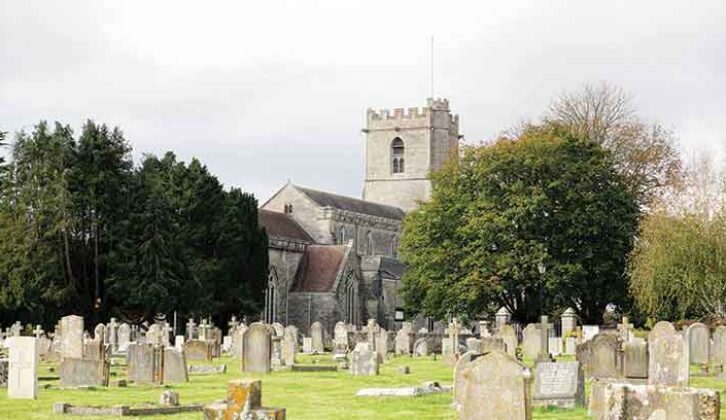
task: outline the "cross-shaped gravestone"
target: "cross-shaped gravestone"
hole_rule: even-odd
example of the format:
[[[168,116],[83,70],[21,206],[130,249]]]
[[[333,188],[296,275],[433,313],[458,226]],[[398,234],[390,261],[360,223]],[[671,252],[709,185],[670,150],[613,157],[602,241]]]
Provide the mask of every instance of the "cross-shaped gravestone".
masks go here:
[[[22,324],[19,322],[21,321],[16,321],[10,328],[10,332],[12,336],[20,336],[22,331]]]
[[[629,321],[628,317],[624,316],[623,315],[621,324],[619,324],[617,328],[620,332],[620,334],[624,341],[630,341],[630,336],[633,325],[629,323]]]
[[[199,328],[199,339],[203,341],[207,339],[209,326],[207,319],[203,318],[200,323]]]
[[[459,333],[461,326],[458,322],[458,318],[454,317],[449,327],[449,334],[452,340],[453,352],[456,356],[459,354]]]
[[[195,339],[195,331],[196,325],[193,318],[189,318],[187,325],[186,323],[187,333],[187,340],[191,340]]]
[[[42,329],[41,325],[36,325],[36,327],[33,332],[33,333],[36,338],[40,338],[41,335],[44,334],[44,330]]]
[[[551,361],[549,353],[549,331],[554,325],[548,322],[548,316],[544,315],[546,316],[541,316],[541,322],[536,326],[540,331],[540,352],[536,360],[538,362],[547,362]]]
[[[233,335],[232,334],[236,329],[238,327],[239,323],[237,320],[236,316],[232,315],[231,319],[228,323],[229,329],[229,335]]]
[[[170,343],[170,335],[172,331],[172,328],[168,322],[165,322],[163,328],[162,326],[162,331],[161,344],[164,346],[168,346]]]

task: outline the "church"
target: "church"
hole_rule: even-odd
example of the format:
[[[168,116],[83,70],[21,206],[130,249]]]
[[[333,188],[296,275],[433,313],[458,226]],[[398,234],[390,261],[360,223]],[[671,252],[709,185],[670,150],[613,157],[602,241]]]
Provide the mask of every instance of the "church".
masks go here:
[[[439,169],[449,159],[457,159],[460,141],[458,116],[451,113],[448,100],[429,98],[425,107],[387,110],[368,110],[365,129],[365,178],[362,198],[354,198],[317,190],[288,182],[259,208],[259,223],[265,227],[269,238],[269,281],[265,296],[264,322],[298,326],[301,332],[308,333],[313,322],[319,321],[329,333],[337,321],[363,326],[369,318],[375,319],[383,328],[390,330],[398,328],[404,316],[398,291],[405,268],[397,256],[404,216],[421,202],[429,199],[431,192],[430,172]]]

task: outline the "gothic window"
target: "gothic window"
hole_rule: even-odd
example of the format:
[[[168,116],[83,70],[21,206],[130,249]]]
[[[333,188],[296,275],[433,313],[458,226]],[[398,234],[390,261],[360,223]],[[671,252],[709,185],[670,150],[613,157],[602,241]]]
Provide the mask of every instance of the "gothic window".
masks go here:
[[[347,277],[346,275],[345,304],[346,320],[348,324],[353,324],[357,323],[356,308],[356,295],[355,280],[352,272],[348,272]]]
[[[366,234],[366,250],[365,254],[368,255],[373,255],[374,248],[374,244],[372,235],[371,231]]]
[[[391,145],[392,153],[392,169],[393,173],[404,173],[405,169],[404,162],[405,147],[403,142],[400,138],[396,137],[393,141]]]
[[[347,240],[347,235],[345,227],[341,227],[339,230],[338,239],[338,243],[344,245],[346,245],[345,244]]]
[[[390,250],[390,255],[394,257],[397,257],[397,249],[398,245],[397,242],[397,238],[394,236],[391,241]]]
[[[276,272],[273,266],[270,271],[268,279],[268,286],[265,292],[265,304],[264,319],[266,323],[273,323],[276,321],[277,311],[277,283],[278,281]]]

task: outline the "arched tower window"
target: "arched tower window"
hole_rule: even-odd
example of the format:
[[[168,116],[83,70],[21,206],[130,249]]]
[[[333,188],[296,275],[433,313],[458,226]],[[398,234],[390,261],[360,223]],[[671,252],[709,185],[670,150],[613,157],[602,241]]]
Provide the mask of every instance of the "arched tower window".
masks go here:
[[[366,255],[373,255],[374,248],[374,244],[372,235],[371,231],[366,234]]]
[[[392,173],[404,173],[405,169],[404,159],[405,151],[404,142],[397,136],[392,142],[391,146],[392,166]]]

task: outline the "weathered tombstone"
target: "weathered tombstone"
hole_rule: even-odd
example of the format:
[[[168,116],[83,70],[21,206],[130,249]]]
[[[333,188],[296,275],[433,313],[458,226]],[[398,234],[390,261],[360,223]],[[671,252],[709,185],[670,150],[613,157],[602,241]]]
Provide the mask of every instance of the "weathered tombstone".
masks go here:
[[[112,317],[110,321],[106,327],[106,335],[105,340],[111,347],[111,351],[114,352],[118,349],[118,333],[119,325],[116,318]]]
[[[504,325],[508,325],[511,319],[511,314],[505,307],[501,307],[495,315],[495,324],[497,331],[501,331],[501,329]]]
[[[174,343],[174,347],[177,351],[182,352],[184,351],[185,336],[181,335],[176,335],[175,338]]]
[[[535,358],[539,355],[540,351],[541,342],[540,337],[540,331],[535,324],[528,324],[522,332],[522,342],[521,344],[523,356],[529,358]]]
[[[517,335],[513,327],[508,324],[503,324],[498,330],[496,336],[502,339],[505,345],[506,351],[508,354],[513,356],[516,354],[516,350],[518,342]]]
[[[690,378],[689,367],[689,349],[682,334],[678,333],[670,322],[665,321],[661,321],[656,324],[648,335],[649,349],[649,360],[648,383],[654,385],[681,386],[688,386]]]
[[[621,339],[625,342],[630,341],[633,337],[632,331],[633,325],[629,323],[629,319],[627,316],[623,316],[620,324],[618,324],[617,328],[621,335]]]
[[[64,387],[93,386],[108,386],[109,376],[109,363],[104,359],[87,359],[65,358],[60,362],[59,369],[60,385]]]
[[[377,354],[370,342],[359,342],[351,353],[351,359],[349,371],[353,376],[361,376],[378,375],[379,367]]]
[[[239,324],[235,329],[234,333],[232,337],[232,347],[231,352],[233,357],[241,357],[243,350],[243,338],[244,334],[248,327],[244,324]]]
[[[647,344],[644,339],[634,338],[633,339],[623,344],[623,377],[630,379],[646,379],[648,374],[648,353]]]
[[[322,324],[317,321],[312,323],[311,330],[312,348],[312,352],[316,352],[320,353],[324,352],[324,336]]]
[[[397,332],[395,342],[395,353],[398,355],[407,355],[411,354],[412,348],[412,324],[409,322],[404,322],[401,329]]]
[[[379,365],[383,363],[388,359],[388,340],[389,338],[388,333],[384,328],[380,328],[378,332],[376,333],[375,348],[378,358]]]
[[[429,356],[429,348],[428,341],[429,341],[427,337],[418,338],[414,344],[413,356]]]
[[[531,418],[531,411],[529,397],[529,381],[531,375],[528,368],[520,363],[514,358],[502,352],[494,351],[477,358],[462,369],[463,382],[460,393],[456,393],[459,400],[458,412],[460,418],[469,420],[486,419],[526,420]]]
[[[704,365],[708,365],[710,358],[710,332],[708,327],[702,323],[696,322],[688,327],[686,331],[686,337],[688,337],[690,364]]]
[[[720,404],[719,392],[714,389],[710,389],[683,387],[673,387],[646,385],[637,385],[626,383],[609,383],[603,390],[602,403],[591,400],[590,411],[595,418],[604,419],[693,420],[715,420],[719,418]]]
[[[272,370],[278,370],[285,365],[284,362],[282,352],[282,337],[277,336],[273,333],[271,336],[271,354],[270,365]]]
[[[483,354],[476,351],[468,351],[461,356],[457,361],[454,367],[454,380],[453,387],[454,399],[453,406],[457,412],[463,400],[464,378],[463,376],[464,368],[470,364],[474,360]]]
[[[61,318],[62,331],[61,352],[61,358],[77,358],[79,359],[83,357],[83,344],[84,322],[83,317],[75,315],[71,315]]]
[[[490,322],[485,320],[480,320],[478,323],[479,335],[481,338],[490,337],[492,336],[490,329]]]
[[[579,362],[545,362],[537,364],[536,368],[533,405],[538,406],[554,406],[568,408],[573,408],[577,406],[584,406],[585,398],[584,376]]]
[[[296,362],[297,346],[297,341],[296,336],[294,330],[289,327],[285,329],[282,342],[282,359],[286,367],[287,366],[294,366]]]
[[[193,318],[189,318],[189,319],[186,325],[186,338],[187,340],[191,340],[199,338],[198,329],[197,325],[195,323]]]
[[[549,341],[550,337],[550,331],[554,325],[548,322],[548,316],[544,315],[545,316],[541,316],[541,321],[537,326],[540,331],[540,347],[539,345],[540,351],[536,360],[539,362],[548,362],[551,360],[550,353]]]
[[[183,351],[179,351],[174,348],[164,348],[163,373],[163,383],[175,383],[188,382],[188,369],[185,356]]]
[[[99,322],[94,329],[94,340],[102,342],[106,342],[106,328],[104,324],[100,323]]]
[[[334,352],[337,354],[345,354],[349,348],[348,335],[348,328],[345,323],[341,321],[336,324],[334,328]]]
[[[159,345],[163,345],[162,332],[162,327],[160,324],[154,323],[148,329],[146,333],[146,343],[150,344]]]
[[[570,332],[575,330],[577,323],[577,315],[573,308],[569,307],[561,314],[561,333],[562,337],[567,337]]]
[[[589,365],[587,366],[588,376],[598,378],[616,378],[620,377],[622,363],[620,357],[620,352],[621,342],[619,336],[612,334],[602,333],[597,335],[587,344],[590,348],[590,356]]]
[[[479,351],[480,344],[480,340],[479,339],[474,337],[470,337],[465,340],[466,347],[467,351]]]
[[[263,323],[252,323],[243,336],[243,345],[242,372],[255,372],[266,373],[271,371],[271,355],[272,351],[271,332]]]
[[[6,339],[4,344],[9,348],[8,375],[7,382],[8,389],[7,394],[9,399],[37,399],[37,385],[38,381],[37,377],[39,360],[39,352],[37,339],[34,337],[26,337],[14,336]]]
[[[160,347],[149,344],[140,344],[131,342],[127,348],[127,373],[128,379],[136,383],[143,384],[159,384],[163,383],[164,366],[163,359],[164,355]]]
[[[184,343],[184,350],[187,360],[196,360],[211,361],[213,352],[212,351],[213,343],[204,340],[192,339],[194,340],[189,340]]]
[[[117,347],[118,351],[122,352],[126,351],[128,346],[131,341],[131,327],[126,323],[122,323],[118,328],[117,336],[118,343]]]
[[[721,367],[719,375],[722,376],[718,379],[726,379],[726,376],[723,372],[723,368],[726,363],[726,326],[718,326],[715,330],[713,336],[711,351],[712,358],[714,364]]]
[[[302,345],[303,353],[308,354],[314,353],[313,352],[312,337],[303,337],[302,341]]]

